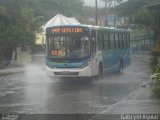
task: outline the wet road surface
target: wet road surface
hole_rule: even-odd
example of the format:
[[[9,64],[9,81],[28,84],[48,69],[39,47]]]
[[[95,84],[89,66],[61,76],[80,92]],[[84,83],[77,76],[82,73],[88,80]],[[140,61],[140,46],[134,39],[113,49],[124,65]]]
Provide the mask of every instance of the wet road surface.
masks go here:
[[[46,75],[43,65],[35,64],[31,64],[26,66],[26,72],[16,74],[0,76],[0,113],[10,113],[45,114],[73,114],[77,113],[84,114],[82,113],[89,114],[95,114],[103,111],[103,110],[119,101],[140,87],[142,83],[148,80],[150,70],[149,68],[150,60],[150,56],[145,54],[146,55],[136,55],[132,56],[132,62],[130,66],[124,70],[123,74],[116,74],[114,73],[105,75],[102,79],[98,80],[76,79],[61,79],[50,77]]]

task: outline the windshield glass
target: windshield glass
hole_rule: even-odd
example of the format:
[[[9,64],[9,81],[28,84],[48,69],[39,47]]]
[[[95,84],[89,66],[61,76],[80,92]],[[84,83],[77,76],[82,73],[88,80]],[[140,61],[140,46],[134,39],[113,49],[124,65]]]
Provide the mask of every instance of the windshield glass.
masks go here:
[[[89,38],[85,35],[80,35],[78,36],[60,36],[50,37],[48,40],[48,55],[54,57],[63,57],[63,58],[65,57],[70,58],[81,57],[85,57],[89,55],[90,51],[90,45]]]

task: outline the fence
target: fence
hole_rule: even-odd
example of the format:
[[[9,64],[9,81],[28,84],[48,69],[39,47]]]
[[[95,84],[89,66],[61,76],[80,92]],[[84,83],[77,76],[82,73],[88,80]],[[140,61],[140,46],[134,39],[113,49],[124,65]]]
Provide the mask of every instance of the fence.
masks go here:
[[[151,51],[153,47],[154,39],[154,38],[153,34],[140,34],[142,35],[133,36],[133,38],[131,40],[131,49],[133,53],[136,51]]]

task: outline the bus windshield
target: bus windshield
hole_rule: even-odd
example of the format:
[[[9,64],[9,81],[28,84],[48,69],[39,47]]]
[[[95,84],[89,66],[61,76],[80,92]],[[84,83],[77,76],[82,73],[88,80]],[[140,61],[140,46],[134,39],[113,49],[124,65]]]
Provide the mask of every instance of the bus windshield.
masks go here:
[[[86,35],[71,35],[67,36],[63,35],[58,35],[54,36],[50,36],[48,40],[48,54],[50,57],[63,58],[78,58],[85,57],[89,56],[90,52],[90,44],[89,37]]]

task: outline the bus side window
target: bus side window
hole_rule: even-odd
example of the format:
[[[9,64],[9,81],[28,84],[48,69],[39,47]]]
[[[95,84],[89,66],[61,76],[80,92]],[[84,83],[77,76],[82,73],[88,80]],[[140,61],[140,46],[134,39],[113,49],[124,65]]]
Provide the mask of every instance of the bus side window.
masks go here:
[[[127,33],[127,48],[131,47],[130,46],[130,35],[131,34]]]
[[[102,50],[103,48],[103,33],[98,33],[97,37],[98,49],[98,50]]]
[[[119,47],[122,48],[123,48],[123,38],[122,33],[119,33]]]
[[[126,35],[127,34],[123,33],[123,42],[124,48],[127,48],[127,40]]]
[[[109,34],[110,38],[110,49],[114,49],[114,33],[111,33]]]
[[[104,36],[104,49],[106,50],[110,48],[110,42],[108,33],[105,33]]]
[[[119,42],[118,35],[119,34],[115,33],[115,48],[119,48]]]
[[[91,49],[92,53],[95,53],[96,51],[96,32],[97,31],[93,30],[91,32]]]

